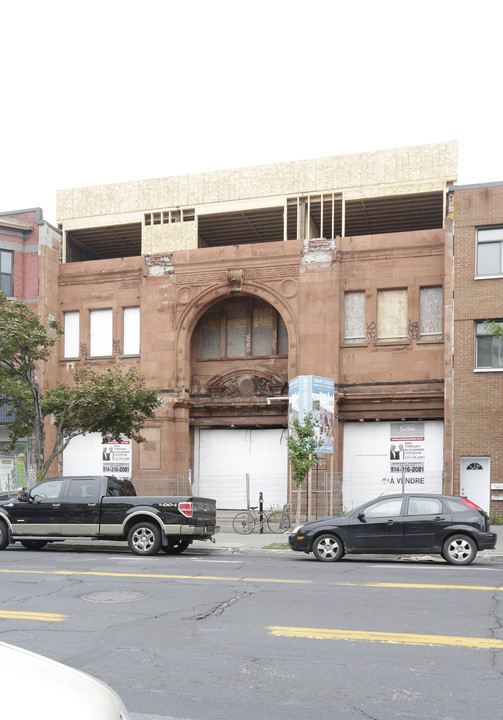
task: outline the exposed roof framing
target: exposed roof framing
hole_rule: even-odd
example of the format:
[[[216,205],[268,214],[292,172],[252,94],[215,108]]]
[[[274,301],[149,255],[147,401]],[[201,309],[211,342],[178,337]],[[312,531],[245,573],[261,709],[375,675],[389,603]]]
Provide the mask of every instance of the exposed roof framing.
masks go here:
[[[198,232],[201,246],[215,246],[282,241],[284,237],[283,223],[284,207],[274,207],[198,216]]]
[[[141,256],[141,222],[132,224],[127,224],[77,230],[67,232],[67,261],[101,259],[134,256]]]

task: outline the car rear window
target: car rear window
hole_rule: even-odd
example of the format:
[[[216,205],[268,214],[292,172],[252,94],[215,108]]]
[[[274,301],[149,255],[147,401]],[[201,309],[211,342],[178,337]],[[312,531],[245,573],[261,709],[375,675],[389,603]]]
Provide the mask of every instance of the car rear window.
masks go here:
[[[453,499],[446,499],[445,501],[448,506],[449,510],[453,513],[462,513],[473,509],[465,504]]]
[[[408,515],[415,515],[438,514],[442,512],[442,502],[437,498],[432,498],[416,497],[414,496],[409,498],[408,511]]]

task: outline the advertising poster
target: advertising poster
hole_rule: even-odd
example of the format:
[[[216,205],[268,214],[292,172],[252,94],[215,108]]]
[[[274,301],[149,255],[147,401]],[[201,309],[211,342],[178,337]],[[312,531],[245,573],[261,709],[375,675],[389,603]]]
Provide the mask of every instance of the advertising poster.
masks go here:
[[[311,412],[313,417],[313,426],[315,437],[323,443],[315,453],[320,454],[333,454],[334,450],[334,379],[318,376],[306,375],[294,378],[289,384],[289,433],[294,433],[293,420],[297,419],[302,423],[305,415]]]
[[[119,442],[102,443],[102,471],[104,475],[113,475],[119,478],[131,478],[131,440],[123,440]]]
[[[389,452],[390,462],[390,484],[409,484],[424,485],[425,477],[425,431],[424,422],[390,422],[390,448]]]

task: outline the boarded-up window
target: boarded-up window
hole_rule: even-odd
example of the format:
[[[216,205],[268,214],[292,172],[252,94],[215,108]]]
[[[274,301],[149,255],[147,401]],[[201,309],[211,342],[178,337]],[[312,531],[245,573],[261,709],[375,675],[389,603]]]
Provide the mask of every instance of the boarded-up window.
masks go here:
[[[113,345],[113,328],[112,309],[105,310],[94,310],[90,312],[90,356],[111,356]]]
[[[426,340],[442,340],[442,311],[443,295],[441,286],[435,287],[424,287],[420,289],[420,338]]]
[[[254,308],[252,314],[252,356],[267,356],[272,354],[272,330],[273,316],[272,307],[268,306]]]
[[[123,351],[124,355],[138,355],[140,352],[140,307],[131,307],[123,309]]]
[[[64,312],[64,358],[74,358],[79,357],[79,311]]]
[[[246,354],[246,324],[247,314],[245,309],[227,309],[226,336],[226,357],[244,357]]]
[[[349,292],[345,293],[344,302],[344,343],[364,343],[365,339],[365,291],[359,291],[357,292]]]
[[[377,302],[377,313],[378,335],[378,340],[387,340],[407,337],[407,289],[399,290],[382,290],[378,291]]]
[[[216,359],[220,357],[220,312],[207,312],[201,320],[201,357],[203,360]]]

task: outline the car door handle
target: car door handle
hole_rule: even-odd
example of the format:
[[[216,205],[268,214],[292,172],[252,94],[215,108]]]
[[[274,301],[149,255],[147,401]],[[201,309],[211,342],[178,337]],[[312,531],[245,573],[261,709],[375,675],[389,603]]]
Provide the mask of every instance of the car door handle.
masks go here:
[[[96,503],[89,503],[88,506],[90,507],[94,507],[98,504]]]
[[[436,518],[435,516],[435,521],[441,521],[445,520],[445,517],[437,516]]]
[[[389,519],[387,523],[389,525],[393,525],[394,523],[395,522],[391,519]]]
[[[52,507],[60,507],[61,503],[54,503],[56,504],[52,504]]]

